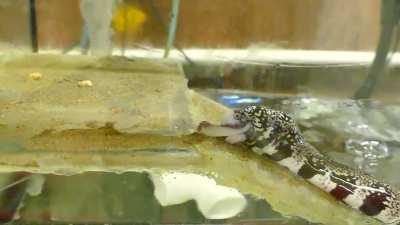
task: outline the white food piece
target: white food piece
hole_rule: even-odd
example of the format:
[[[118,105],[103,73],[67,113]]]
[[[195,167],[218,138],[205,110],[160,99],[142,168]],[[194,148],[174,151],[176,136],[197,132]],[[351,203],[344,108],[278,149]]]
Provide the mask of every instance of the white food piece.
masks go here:
[[[250,127],[250,125],[246,125],[245,127],[241,128],[235,128],[227,127],[216,125],[207,125],[209,126],[205,126],[201,127],[199,132],[207,136],[218,137],[222,137],[238,135],[242,134],[247,131]]]
[[[88,80],[81,80],[83,81],[79,81],[78,84],[79,87],[92,87],[93,85],[92,81]]]
[[[33,80],[40,80],[42,78],[42,74],[38,72],[33,72],[29,74],[29,78]]]

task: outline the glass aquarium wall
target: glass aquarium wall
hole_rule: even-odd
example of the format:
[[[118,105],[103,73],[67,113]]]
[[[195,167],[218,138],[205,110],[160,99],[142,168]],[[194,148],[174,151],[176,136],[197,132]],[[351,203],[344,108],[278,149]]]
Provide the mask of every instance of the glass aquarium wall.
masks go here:
[[[233,224],[380,224],[376,220],[350,209],[270,160],[262,160],[240,145],[227,145],[222,138],[211,138],[198,134],[198,125],[205,121],[221,123],[226,113],[250,105],[263,105],[271,109],[287,112],[295,121],[306,141],[333,160],[355,170],[365,172],[396,188],[400,188],[398,175],[400,156],[400,86],[398,44],[399,2],[394,0],[301,0],[84,0],[0,0],[0,222],[19,224]],[[189,173],[191,178],[176,184],[166,182],[163,174]],[[171,186],[173,191],[165,195]]]
[[[361,85],[379,43],[381,18],[381,2],[377,0],[367,2],[359,0],[350,2],[346,1],[274,1],[252,0],[244,2],[239,0],[217,2],[188,0],[179,2],[174,15],[174,1],[127,0],[121,1],[35,0],[35,18],[33,22],[29,1],[20,0],[16,1],[5,0],[1,2],[2,30],[0,38],[1,48],[5,50],[29,52],[33,45],[37,45],[40,52],[48,52],[60,54],[122,55],[132,57],[162,58],[168,53],[168,57],[184,62],[184,68],[192,87],[207,88],[242,89],[272,92],[344,97],[352,97],[357,89]],[[376,90],[375,97],[385,100],[395,98],[397,89],[394,80],[398,77],[394,75],[380,79],[382,83]],[[397,64],[397,57],[393,54],[392,63]],[[341,91],[337,93],[336,84],[340,85]],[[386,73],[396,73],[395,67]],[[393,39],[386,39],[386,42],[394,43]]]

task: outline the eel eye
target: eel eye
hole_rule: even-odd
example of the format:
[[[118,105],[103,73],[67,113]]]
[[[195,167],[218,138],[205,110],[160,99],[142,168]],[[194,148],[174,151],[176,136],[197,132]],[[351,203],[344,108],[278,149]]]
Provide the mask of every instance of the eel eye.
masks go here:
[[[240,120],[241,116],[240,117],[240,112],[236,111],[234,111],[233,116],[234,119],[236,120]]]

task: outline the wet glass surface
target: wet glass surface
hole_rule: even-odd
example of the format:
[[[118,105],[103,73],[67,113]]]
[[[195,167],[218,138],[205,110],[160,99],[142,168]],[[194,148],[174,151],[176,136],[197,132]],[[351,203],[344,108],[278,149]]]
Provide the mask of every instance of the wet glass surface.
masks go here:
[[[199,92],[231,108],[259,104],[291,113],[297,122],[307,140],[320,151],[342,163],[367,172],[399,188],[400,180],[397,172],[400,168],[400,105],[398,101],[399,59],[391,61],[395,63],[376,87],[373,100],[349,100],[364,81],[379,38],[381,1],[314,1],[300,2],[288,0],[278,1],[255,0],[247,1],[222,0],[218,2],[211,0],[181,0],[179,20],[174,49],[169,58],[184,63],[183,68],[190,88],[199,88]],[[310,224],[302,219],[288,219],[271,209],[267,202],[246,195],[248,206],[244,211],[234,218],[223,220],[208,220],[201,214],[194,201],[162,208],[153,195],[154,188],[146,173],[126,172],[120,174],[108,172],[89,172],[67,175],[32,174],[24,172],[0,174],[0,222],[10,221],[14,224],[190,224],[196,223],[217,224],[288,224]],[[172,33],[168,26],[173,1],[130,0],[120,1],[80,0],[39,0],[33,1],[17,0],[0,0],[0,50],[27,52],[39,48],[39,52],[70,54],[117,55],[132,57],[146,57],[158,60],[163,56],[167,36]],[[17,155],[25,150],[19,137],[0,137],[0,148],[3,154],[11,152]],[[52,98],[57,104],[63,96],[68,100],[75,91],[57,96],[52,89],[39,95]],[[131,107],[132,96],[122,100],[110,93],[110,106],[114,108],[125,101]],[[12,84],[4,90],[0,89],[0,98],[8,100],[15,98]],[[60,166],[61,162],[42,159],[45,165]],[[178,149],[186,152],[187,159],[197,160],[188,149]],[[37,18],[36,24],[32,19],[34,1]],[[45,155],[49,152],[36,150],[29,153]],[[25,114],[21,109],[22,115],[11,115],[19,121]],[[180,108],[166,104],[163,108]],[[112,83],[106,80],[106,91]],[[97,150],[85,153],[91,157]],[[115,151],[107,154],[125,154]],[[88,123],[90,129],[97,124]],[[142,89],[136,88],[140,97]],[[16,100],[11,102],[17,105],[21,102]],[[392,43],[395,51],[398,43]],[[120,120],[127,121],[131,115]],[[8,126],[0,123],[0,128]],[[353,18],[350,24],[347,18]],[[150,158],[149,152],[143,152]],[[64,80],[59,83],[70,83]]]
[[[174,206],[161,207],[153,195],[153,186],[146,173],[127,172],[122,174],[99,172],[87,172],[82,174],[67,176],[21,173],[0,174],[1,184],[0,221],[5,222],[14,217],[14,224],[199,224],[310,224],[302,220],[294,218],[288,220],[272,210],[266,202],[247,196],[249,206],[239,215],[233,218],[222,220],[208,220],[197,210],[196,203],[192,201]]]
[[[168,207],[161,207],[153,195],[153,185],[145,173],[128,172],[120,174],[101,172],[89,172],[69,176],[22,173],[1,174],[1,197],[0,218],[3,222],[12,218],[16,219],[15,224],[43,224],[55,222],[61,224],[116,224],[139,223],[164,224],[177,223],[258,224],[309,224],[305,221],[300,219],[288,220],[270,208],[267,202],[247,196],[248,205],[244,211],[234,218],[223,220],[208,220],[198,210],[195,201]],[[398,119],[398,115],[394,111],[399,110],[397,104],[386,104],[374,101],[331,100],[308,97],[293,97],[251,93],[222,90],[197,90],[201,93],[231,108],[237,108],[252,104],[261,104],[272,108],[289,112],[295,118],[307,140],[321,151],[329,155],[335,160],[370,173],[399,187],[400,181],[395,171],[399,170],[399,152],[398,131],[395,123],[389,123]]]
[[[360,169],[392,184],[400,188],[400,181],[395,171],[399,171],[400,143],[400,134],[399,129],[400,113],[400,104],[395,102],[387,103],[371,100],[329,99],[317,98],[306,96],[269,95],[264,93],[250,93],[225,90],[209,90],[203,91],[199,90],[205,95],[229,107],[238,108],[248,105],[259,104],[264,105],[273,109],[285,111],[290,113],[296,121],[307,140],[319,150],[330,156],[335,160],[352,167]]]

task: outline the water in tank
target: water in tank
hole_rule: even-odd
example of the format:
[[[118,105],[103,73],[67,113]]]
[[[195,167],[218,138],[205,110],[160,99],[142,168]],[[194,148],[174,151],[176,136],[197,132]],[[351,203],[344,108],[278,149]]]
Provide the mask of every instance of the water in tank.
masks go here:
[[[363,224],[400,224],[400,181],[398,173],[400,157],[399,57],[398,53],[400,2],[396,0],[345,1],[311,0],[246,0],[0,0],[0,223],[21,224],[208,224],[296,225],[313,224],[338,225]]]

